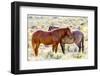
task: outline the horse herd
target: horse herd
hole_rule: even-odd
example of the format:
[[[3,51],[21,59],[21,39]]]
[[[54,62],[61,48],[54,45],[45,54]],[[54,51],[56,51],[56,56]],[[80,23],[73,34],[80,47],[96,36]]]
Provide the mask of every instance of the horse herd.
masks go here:
[[[52,51],[56,53],[57,53],[58,45],[59,44],[60,44],[62,51],[63,54],[65,54],[65,44],[70,44],[74,43],[78,46],[79,50],[77,51],[81,52],[81,48],[83,53],[84,51],[84,34],[80,31],[70,31],[72,30],[68,27],[66,28],[62,28],[51,26],[50,26],[48,30],[49,31],[45,31],[39,30],[32,34],[32,45],[33,51],[36,57],[37,55],[38,57],[38,52],[39,50],[38,49],[41,43],[45,45],[52,45]]]

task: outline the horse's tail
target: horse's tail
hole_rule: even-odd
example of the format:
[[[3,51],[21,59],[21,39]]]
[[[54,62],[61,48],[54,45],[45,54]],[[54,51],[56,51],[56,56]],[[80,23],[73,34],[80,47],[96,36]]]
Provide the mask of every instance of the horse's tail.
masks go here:
[[[36,46],[33,36],[32,39],[32,47],[33,51],[32,53],[34,56],[34,53]]]
[[[84,52],[84,34],[82,37],[82,52]]]

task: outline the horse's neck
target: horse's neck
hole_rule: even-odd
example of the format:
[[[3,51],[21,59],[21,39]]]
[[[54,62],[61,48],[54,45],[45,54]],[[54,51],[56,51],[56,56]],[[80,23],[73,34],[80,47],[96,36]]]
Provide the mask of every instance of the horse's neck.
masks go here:
[[[62,38],[66,35],[65,34],[64,30],[60,29],[62,30],[56,30],[55,33],[59,35],[60,38]]]

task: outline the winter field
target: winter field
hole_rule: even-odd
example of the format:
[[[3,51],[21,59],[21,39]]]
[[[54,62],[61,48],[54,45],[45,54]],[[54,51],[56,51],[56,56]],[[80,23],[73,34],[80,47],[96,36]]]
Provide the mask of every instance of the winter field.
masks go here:
[[[62,60],[77,59],[87,59],[88,57],[88,19],[87,17],[75,16],[48,16],[38,15],[34,15],[28,14],[27,17],[27,22],[28,20],[27,25],[28,23],[27,28],[27,32],[28,30],[27,37],[28,38],[27,41],[28,39],[27,44],[27,49],[28,47],[27,51],[28,55],[27,53],[28,56],[27,57],[28,61],[39,60]],[[72,31],[77,30],[81,31],[84,35],[84,53],[80,52],[80,53],[76,51],[72,51],[74,50],[73,46],[74,47],[78,48],[76,44],[75,46],[75,43],[71,44],[66,44],[65,47],[65,54],[63,54],[59,43],[58,48],[58,50],[56,54],[52,52],[52,47],[51,45],[47,46],[43,44],[40,44],[38,51],[39,49],[39,55],[37,59],[33,54],[34,52],[32,48],[32,34],[38,30],[48,31],[48,30],[50,26],[54,26],[62,28],[66,27],[70,27],[70,28]],[[70,51],[69,49],[70,47]]]

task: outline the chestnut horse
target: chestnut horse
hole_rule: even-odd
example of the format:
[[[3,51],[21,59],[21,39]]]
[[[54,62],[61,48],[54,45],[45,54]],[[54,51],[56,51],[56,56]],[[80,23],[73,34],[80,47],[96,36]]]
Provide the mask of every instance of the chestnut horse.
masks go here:
[[[82,52],[84,52],[84,34],[80,31],[72,31],[72,37],[64,36],[66,37],[62,38],[62,40],[60,44],[62,49],[62,52],[65,53],[65,44],[70,44],[74,43],[78,46],[79,50],[79,52],[80,52],[82,48]],[[48,30],[49,31],[56,29],[60,29],[58,28],[60,27],[50,26]]]
[[[56,30],[46,32],[46,31],[39,30],[34,33],[33,32],[32,39],[32,46],[36,57],[37,55],[38,57],[38,50],[40,43],[43,43],[45,45],[52,45],[52,51],[56,53],[57,53],[57,48],[59,43],[61,43],[62,38],[66,37],[64,36],[69,36],[70,38],[71,34],[71,30],[67,27],[68,28],[64,28],[54,29]]]

